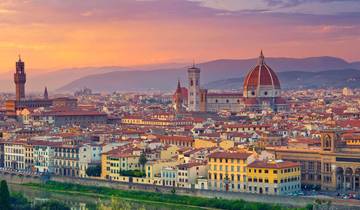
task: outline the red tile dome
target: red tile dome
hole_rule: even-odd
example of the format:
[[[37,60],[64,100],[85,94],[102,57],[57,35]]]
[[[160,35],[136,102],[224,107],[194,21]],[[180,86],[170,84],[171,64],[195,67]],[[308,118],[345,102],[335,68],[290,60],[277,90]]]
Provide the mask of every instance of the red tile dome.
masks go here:
[[[258,62],[258,64],[251,70],[250,70],[244,80],[244,92],[249,91],[260,89],[262,87],[271,87],[274,89],[280,89],[280,83],[278,78],[274,71],[264,62],[264,57],[262,51]]]

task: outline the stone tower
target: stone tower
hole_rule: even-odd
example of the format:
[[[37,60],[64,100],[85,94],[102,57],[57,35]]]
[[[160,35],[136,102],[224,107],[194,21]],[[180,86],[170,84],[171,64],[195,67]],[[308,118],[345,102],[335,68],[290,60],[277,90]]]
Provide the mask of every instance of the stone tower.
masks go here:
[[[193,64],[193,66],[188,69],[188,111],[200,111],[200,68],[195,67],[195,64]]]
[[[183,104],[182,91],[181,89],[180,80],[178,80],[177,88],[174,96],[174,109],[178,112],[182,110]]]
[[[23,61],[22,61],[20,56],[19,55],[19,59],[16,63],[16,71],[14,75],[14,80],[16,87],[16,100],[18,101],[24,99],[25,99],[25,85],[26,81],[25,66]]]

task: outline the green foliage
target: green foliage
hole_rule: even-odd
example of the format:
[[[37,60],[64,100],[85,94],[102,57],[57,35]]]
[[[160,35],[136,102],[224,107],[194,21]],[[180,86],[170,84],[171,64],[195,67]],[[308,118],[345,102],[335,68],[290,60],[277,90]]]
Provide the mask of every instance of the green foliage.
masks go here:
[[[100,202],[97,207],[97,210],[131,210],[135,208],[130,202],[114,198],[115,197],[112,197],[110,205],[103,202]],[[135,207],[137,208],[136,209],[141,210],[145,210],[145,208],[143,207]]]
[[[59,202],[55,201],[49,201],[36,205],[35,206],[33,209],[36,210],[69,210],[71,209],[67,206]]]
[[[2,180],[0,184],[0,210],[70,210],[70,208],[58,202],[52,201],[45,202],[32,208],[30,203],[27,198],[24,197],[23,194],[19,193],[12,193],[10,197],[10,195],[6,180]]]
[[[29,199],[25,198],[23,194],[18,192],[16,193],[12,193],[11,195],[10,202],[13,209],[20,210],[27,210],[31,209],[31,203],[27,200]]]
[[[10,205],[10,195],[7,183],[5,180],[2,180],[0,184],[0,210],[8,210],[12,209]]]
[[[87,168],[86,172],[87,176],[98,177],[102,176],[101,175],[101,165],[97,165],[95,166],[91,166]]]
[[[124,176],[135,177],[143,177],[147,176],[145,174],[145,172],[138,170],[122,170],[121,172],[120,170],[120,175]]]
[[[294,208],[290,208],[278,205],[254,202],[249,202],[242,200],[230,200],[218,198],[207,198],[190,196],[171,194],[159,193],[153,192],[133,191],[129,191],[113,189],[104,187],[86,186],[74,184],[66,183],[60,183],[51,181],[45,184],[25,184],[29,186],[38,187],[44,189],[67,192],[73,192],[80,193],[78,192],[97,194],[104,196],[112,197],[133,199],[147,201],[154,201],[158,202],[184,205],[197,206],[201,207],[222,209],[235,210],[287,210],[291,209],[294,210]],[[306,210],[306,208],[297,208],[297,210]]]
[[[140,157],[139,158],[139,165],[141,166],[142,170],[144,169],[146,162],[147,164],[147,159],[145,153],[141,153]]]

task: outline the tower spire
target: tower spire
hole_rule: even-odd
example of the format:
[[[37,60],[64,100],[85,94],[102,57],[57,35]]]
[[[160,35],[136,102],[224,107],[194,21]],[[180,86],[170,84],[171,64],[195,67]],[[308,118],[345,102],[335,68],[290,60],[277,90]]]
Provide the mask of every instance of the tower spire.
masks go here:
[[[44,99],[46,99],[47,101],[48,97],[48,91],[46,85],[44,91],[44,97],[43,95]]]
[[[180,83],[180,79],[178,79],[178,83],[177,88],[180,89],[181,87]]]
[[[262,49],[259,57],[258,62],[259,65],[263,65],[265,62],[264,61],[264,57]]]

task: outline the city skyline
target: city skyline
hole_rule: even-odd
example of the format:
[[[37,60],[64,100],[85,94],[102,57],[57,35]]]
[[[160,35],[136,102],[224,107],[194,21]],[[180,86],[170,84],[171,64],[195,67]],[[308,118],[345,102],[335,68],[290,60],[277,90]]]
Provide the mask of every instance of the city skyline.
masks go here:
[[[195,59],[200,62],[224,58],[253,58],[261,48],[266,50],[268,57],[290,57],[335,56],[350,61],[359,61],[360,57],[357,52],[360,45],[360,23],[359,4],[355,1],[284,1],[254,1],[178,0],[166,1],[162,0],[144,1],[127,0],[119,2],[111,0],[103,1],[71,2],[54,0],[43,2],[17,0],[19,1],[1,1],[0,6],[0,25],[2,26],[0,60],[0,73],[12,71],[13,63],[19,53],[28,60],[27,65],[30,69],[54,70],[62,68],[92,66],[126,66],[175,62],[184,63]]]

